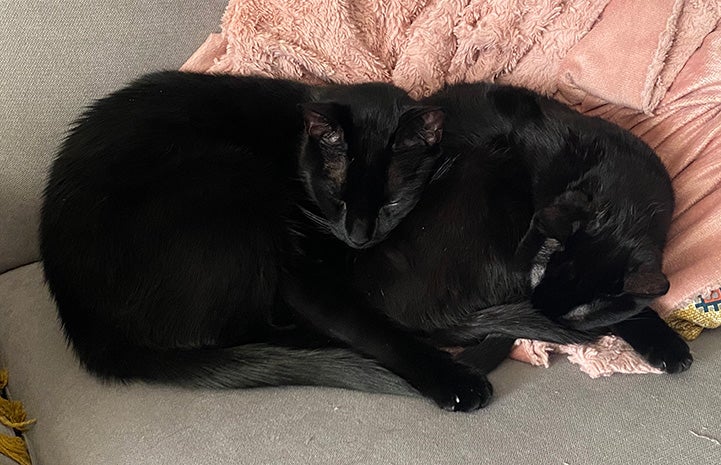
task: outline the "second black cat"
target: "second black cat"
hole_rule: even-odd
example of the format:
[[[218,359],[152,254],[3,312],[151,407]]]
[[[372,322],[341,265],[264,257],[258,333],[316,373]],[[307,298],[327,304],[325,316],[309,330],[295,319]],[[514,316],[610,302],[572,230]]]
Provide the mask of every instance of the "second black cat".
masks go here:
[[[451,86],[422,102],[445,109],[442,165],[420,201],[388,239],[358,260],[355,275],[358,288],[366,292],[370,301],[406,327],[419,329],[438,345],[466,345],[460,360],[487,371],[506,357],[514,338],[494,336],[486,340],[490,321],[519,319],[528,327],[534,323],[520,312],[530,297],[535,307],[565,326],[601,333],[611,330],[624,338],[654,365],[669,372],[683,371],[692,361],[687,344],[646,305],[668,291],[669,283],[661,269],[662,253],[675,204],[668,174],[653,151],[630,133],[601,119],[584,116],[558,103],[523,89],[479,83]],[[540,323],[535,339],[554,340],[554,326]]]

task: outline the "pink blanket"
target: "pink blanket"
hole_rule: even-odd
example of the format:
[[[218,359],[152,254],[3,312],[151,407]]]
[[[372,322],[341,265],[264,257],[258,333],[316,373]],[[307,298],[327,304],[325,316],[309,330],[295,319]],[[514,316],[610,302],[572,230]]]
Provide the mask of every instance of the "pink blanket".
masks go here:
[[[655,0],[651,3],[614,0],[361,0],[334,3],[324,0],[231,0],[222,21],[222,34],[212,34],[181,69],[215,73],[253,74],[294,79],[312,83],[347,83],[373,80],[392,82],[418,97],[432,93],[446,83],[484,80],[521,85],[558,98],[586,113],[603,116],[633,131],[657,150],[672,175],[678,201],[664,266],[672,285],[669,294],[658,301],[657,309],[665,318],[673,314],[686,336],[693,337],[700,326],[713,327],[721,324],[721,302],[709,316],[709,293],[721,285],[721,136],[721,31],[717,31],[721,8],[716,0]],[[547,365],[549,353],[562,353],[593,377],[619,372],[654,372],[621,340],[608,336],[592,346],[560,346],[534,341],[518,341],[512,357],[539,365]]]

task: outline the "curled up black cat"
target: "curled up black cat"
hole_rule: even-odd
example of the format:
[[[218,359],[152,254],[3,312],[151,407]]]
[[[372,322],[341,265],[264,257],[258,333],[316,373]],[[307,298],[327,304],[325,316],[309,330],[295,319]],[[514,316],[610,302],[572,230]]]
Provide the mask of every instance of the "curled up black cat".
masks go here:
[[[351,286],[350,272],[355,254],[382,241],[415,206],[439,163],[443,113],[438,107],[420,105],[394,86],[379,84],[315,87],[279,80],[166,72],[145,77],[93,104],[72,128],[52,166],[42,208],[41,249],[47,283],[55,299],[64,331],[85,368],[103,378],[228,388],[296,384],[333,386],[392,393],[420,392],[448,410],[473,410],[486,403],[492,389],[484,376],[391,320]],[[583,335],[557,325],[563,342]]]
[[[369,301],[406,326],[421,329],[435,344],[466,346],[459,359],[486,372],[507,356],[514,338],[488,334],[487,322],[503,312],[510,319],[528,297],[536,308],[562,325],[597,333],[614,332],[626,340],[653,365],[672,373],[687,369],[693,361],[686,343],[648,307],[653,299],[668,292],[669,283],[661,268],[662,254],[675,202],[668,174],[654,152],[633,134],[600,119],[584,116],[552,100],[523,89],[480,83],[449,86],[421,103],[444,107],[443,163],[418,204],[384,242],[361,257],[356,268],[356,285],[367,292]],[[552,340],[551,325],[540,325],[536,339]]]

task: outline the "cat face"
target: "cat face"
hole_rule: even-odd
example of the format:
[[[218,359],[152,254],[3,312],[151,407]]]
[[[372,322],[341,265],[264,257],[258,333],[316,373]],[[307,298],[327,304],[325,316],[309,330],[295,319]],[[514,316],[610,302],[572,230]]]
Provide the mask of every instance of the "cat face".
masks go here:
[[[625,247],[613,240],[595,238],[583,233],[576,233],[563,246],[558,245],[558,249],[550,254],[548,262],[542,270],[532,295],[534,306],[543,309],[546,314],[572,327],[579,329],[589,329],[608,326],[634,316],[651,303],[653,299],[665,294],[669,288],[669,284],[658,263],[644,246]]]
[[[559,197],[560,201],[536,214],[533,227],[539,229],[544,241],[536,257],[531,275],[533,288],[532,300],[535,307],[541,309],[549,316],[569,326],[584,330],[609,326],[632,317],[649,305],[654,298],[664,295],[669,290],[669,282],[661,270],[661,251],[651,238],[641,232],[642,228],[628,219],[609,218],[612,214],[604,212],[605,221],[598,221],[598,214],[584,196],[574,194]]]
[[[326,227],[339,239],[354,248],[367,248],[383,240],[414,207],[431,176],[440,152],[439,144],[442,132],[443,112],[435,107],[418,106],[401,90],[391,86],[379,84],[366,84],[350,88],[349,95],[334,95],[332,101],[303,104],[307,141],[300,160],[300,170],[309,193],[324,217],[315,220]]]

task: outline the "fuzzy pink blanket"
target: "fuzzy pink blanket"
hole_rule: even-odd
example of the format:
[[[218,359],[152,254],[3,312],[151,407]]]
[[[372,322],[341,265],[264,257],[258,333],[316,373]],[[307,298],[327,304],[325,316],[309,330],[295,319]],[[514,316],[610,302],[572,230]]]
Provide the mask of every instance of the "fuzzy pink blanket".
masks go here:
[[[659,301],[657,309],[665,317],[676,311],[687,327],[717,325],[714,318],[695,309],[709,309],[707,293],[721,285],[721,159],[720,115],[721,109],[721,32],[715,32],[721,12],[716,0],[655,0],[651,3],[616,0],[371,0],[338,1],[312,0],[231,0],[222,21],[222,34],[212,34],[181,69],[203,72],[249,74],[288,78],[312,83],[392,82],[418,97],[428,95],[447,83],[484,80],[520,85],[560,99],[587,113],[603,116],[631,130],[657,150],[672,175],[679,200],[664,266],[672,284],[670,293]],[[511,356],[537,365],[547,365],[549,353],[562,353],[593,377],[619,372],[658,372],[644,363],[621,339],[607,337],[590,346],[559,346],[536,341],[518,341]],[[715,307],[721,321],[721,304]]]

